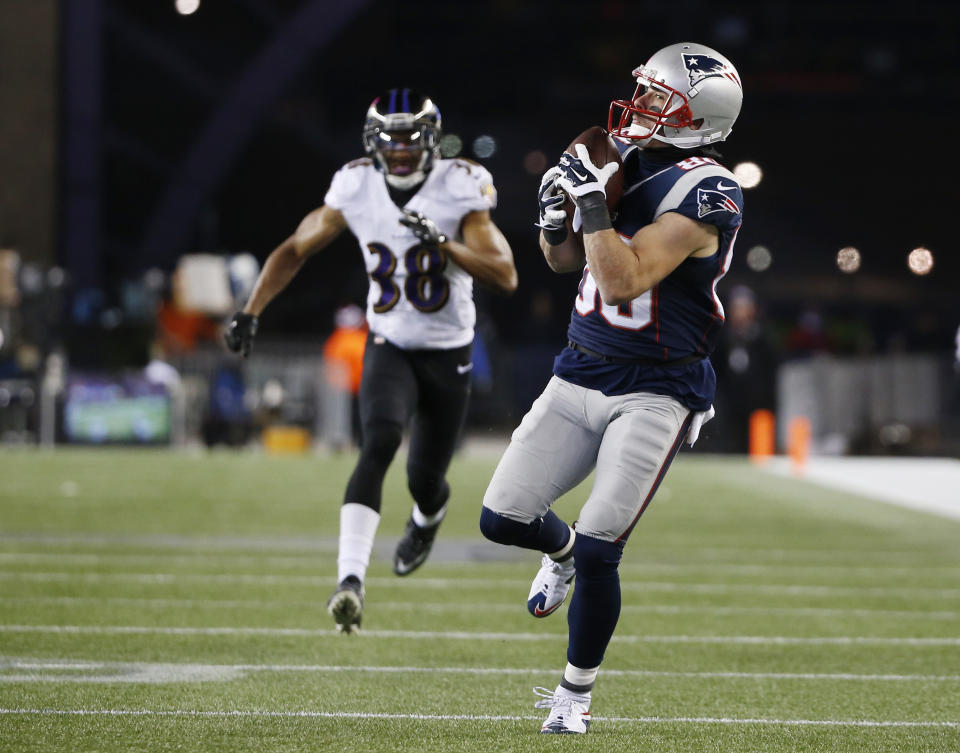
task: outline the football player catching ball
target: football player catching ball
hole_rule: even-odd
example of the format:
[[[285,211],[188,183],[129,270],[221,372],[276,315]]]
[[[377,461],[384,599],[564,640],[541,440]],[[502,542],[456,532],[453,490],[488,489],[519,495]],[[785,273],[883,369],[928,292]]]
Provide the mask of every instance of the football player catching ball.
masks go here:
[[[529,593],[527,607],[534,617],[547,617],[559,607],[576,579],[568,616],[567,665],[555,691],[539,689],[538,707],[551,709],[541,729],[545,733],[584,733],[589,725],[591,693],[620,612],[619,562],[627,539],[652,498],[685,438],[692,445],[703,422],[711,417],[716,378],[709,358],[725,316],[716,285],[729,269],[744,202],[735,176],[719,163],[713,146],[728,137],[742,105],[742,85],[736,69],[725,56],[701,44],[681,43],[665,47],[632,72],[637,84],[632,98],[612,102],[606,128],[620,152],[620,161],[593,160],[582,138],[543,177],[540,192],[540,245],[552,271],[580,274],[568,331],[568,346],[556,357],[552,379],[515,431],[486,492],[479,526],[492,541],[543,551],[542,564]],[[551,510],[553,502],[596,470],[593,487],[572,528]],[[613,217],[608,207],[607,182],[622,169],[623,193]]]

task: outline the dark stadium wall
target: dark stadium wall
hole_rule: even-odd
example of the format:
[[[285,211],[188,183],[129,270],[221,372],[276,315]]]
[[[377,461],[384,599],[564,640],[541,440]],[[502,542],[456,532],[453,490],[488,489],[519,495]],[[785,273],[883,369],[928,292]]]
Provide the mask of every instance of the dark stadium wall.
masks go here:
[[[57,154],[57,87],[58,1],[54,0],[4,0],[0,5],[0,68],[3,78],[0,88],[0,230],[0,247],[14,247],[24,259],[47,265],[55,262]]]

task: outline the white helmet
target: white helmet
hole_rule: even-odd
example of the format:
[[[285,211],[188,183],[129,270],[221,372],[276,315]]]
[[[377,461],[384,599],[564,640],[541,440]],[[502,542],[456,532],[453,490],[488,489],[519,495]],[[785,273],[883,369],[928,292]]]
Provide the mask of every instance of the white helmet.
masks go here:
[[[695,43],[678,43],[664,48],[655,53],[646,64],[638,67],[632,72],[638,83],[632,100],[616,100],[611,103],[608,120],[608,130],[612,135],[635,140],[655,139],[682,148],[694,148],[722,141],[728,136],[740,111],[743,95],[740,77],[732,63],[718,52],[704,45]],[[636,101],[648,88],[653,88],[667,97],[660,111],[641,109]]]

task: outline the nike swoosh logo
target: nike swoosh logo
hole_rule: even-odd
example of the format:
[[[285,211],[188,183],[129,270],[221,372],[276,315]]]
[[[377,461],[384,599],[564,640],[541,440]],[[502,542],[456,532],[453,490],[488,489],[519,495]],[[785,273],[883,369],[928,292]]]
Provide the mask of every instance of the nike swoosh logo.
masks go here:
[[[534,615],[538,617],[546,616],[554,612],[562,604],[558,604],[548,610],[542,610],[538,605],[534,609]]]
[[[473,362],[463,365],[458,364],[456,367],[458,374],[465,374],[472,370],[473,366]]]
[[[581,174],[571,167],[570,172],[582,181],[586,181],[590,176],[586,174]]]
[[[736,185],[726,186],[723,185],[722,182],[718,182],[717,187],[718,190],[722,191],[726,191],[733,190],[737,187]]]

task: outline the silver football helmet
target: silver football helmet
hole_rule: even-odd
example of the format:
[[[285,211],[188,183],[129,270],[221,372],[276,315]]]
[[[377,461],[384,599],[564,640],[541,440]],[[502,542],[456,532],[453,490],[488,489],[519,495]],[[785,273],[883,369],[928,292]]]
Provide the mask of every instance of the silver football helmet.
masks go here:
[[[608,130],[612,135],[635,140],[655,139],[681,148],[696,148],[727,139],[741,108],[743,95],[741,80],[733,64],[722,54],[704,45],[695,43],[678,43],[659,50],[643,65],[631,72],[638,84],[631,100],[616,100],[611,103],[608,120]],[[648,109],[641,100],[650,88],[666,97],[661,107]]]
[[[430,98],[408,88],[397,88],[388,91],[374,100],[369,107],[366,115],[362,137],[366,153],[373,157],[376,165],[384,174],[386,181],[395,188],[409,189],[422,182],[432,167],[434,158],[439,155],[439,139],[441,131],[441,118],[439,110]]]

